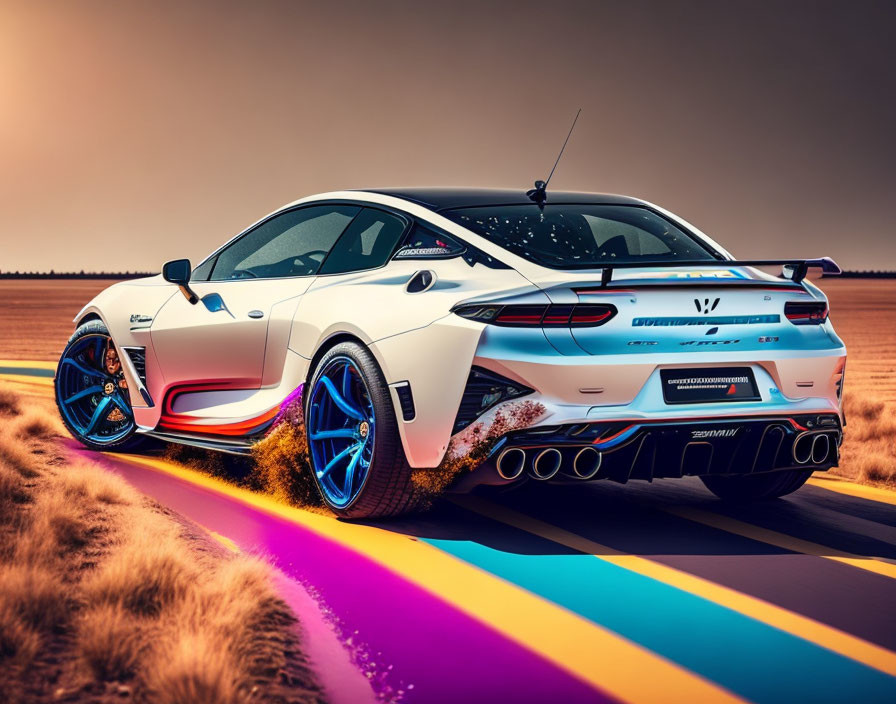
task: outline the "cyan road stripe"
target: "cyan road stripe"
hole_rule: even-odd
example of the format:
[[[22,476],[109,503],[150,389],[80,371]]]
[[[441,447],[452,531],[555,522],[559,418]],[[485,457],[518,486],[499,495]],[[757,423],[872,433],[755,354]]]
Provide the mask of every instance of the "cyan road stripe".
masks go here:
[[[54,370],[43,368],[15,367],[6,366],[0,366],[0,375],[32,376],[53,378],[55,374]]]
[[[506,552],[469,541],[426,539],[427,543],[539,595],[617,633],[746,698],[762,704],[789,704],[794,701],[835,702],[854,700],[865,702],[896,702],[896,679],[862,664],[689,593],[583,554],[543,554],[557,551],[549,541],[540,542],[545,548],[524,554]],[[603,665],[595,658],[595,669]]]

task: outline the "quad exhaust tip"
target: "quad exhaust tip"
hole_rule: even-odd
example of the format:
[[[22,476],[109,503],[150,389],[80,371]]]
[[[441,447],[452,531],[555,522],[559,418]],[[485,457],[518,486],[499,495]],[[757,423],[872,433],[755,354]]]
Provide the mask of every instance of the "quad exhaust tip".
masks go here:
[[[526,454],[522,449],[516,448],[507,448],[499,456],[496,463],[496,468],[500,477],[508,481],[514,480],[520,477],[525,468],[526,460]]]
[[[557,448],[548,448],[537,454],[533,460],[529,475],[536,480],[546,480],[550,479],[556,475],[561,467],[562,459],[562,454]]]
[[[573,472],[572,476],[585,480],[593,478],[599,472],[602,462],[602,454],[595,449],[590,447],[584,447],[574,457],[572,466]]]
[[[799,436],[794,442],[792,453],[793,458],[796,463],[800,465],[808,463],[812,456],[813,439],[811,435],[804,434]]]
[[[828,433],[805,433],[795,440],[792,451],[792,455],[795,462],[801,466],[808,463],[821,464],[828,460],[832,449],[832,444],[837,451],[839,438]]]
[[[830,449],[830,440],[826,434],[819,434],[814,437],[811,450],[811,459],[814,464],[821,464],[827,459]]]

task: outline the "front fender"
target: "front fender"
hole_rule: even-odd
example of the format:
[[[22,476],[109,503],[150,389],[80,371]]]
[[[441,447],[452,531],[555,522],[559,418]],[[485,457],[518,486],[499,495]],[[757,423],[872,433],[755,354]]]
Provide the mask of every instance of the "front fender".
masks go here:
[[[88,316],[96,316],[103,322],[118,350],[127,347],[144,347],[146,354],[146,373],[150,395],[153,380],[160,382],[163,378],[162,371],[157,362],[152,347],[149,330],[152,320],[164,304],[179,290],[159,276],[116,283],[103,290],[82,308],[74,319],[76,324]],[[123,369],[128,383],[130,400],[138,427],[153,428],[158,423],[159,410],[157,403],[150,407],[138,391],[142,384],[135,374],[133,367],[122,354]]]

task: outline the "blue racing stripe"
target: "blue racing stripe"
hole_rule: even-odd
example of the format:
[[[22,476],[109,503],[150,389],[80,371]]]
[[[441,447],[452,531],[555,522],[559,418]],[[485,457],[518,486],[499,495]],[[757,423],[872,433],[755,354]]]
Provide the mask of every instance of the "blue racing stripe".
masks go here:
[[[890,703],[896,701],[896,678],[687,592],[584,554],[544,554],[558,551],[555,545],[540,538],[545,552],[511,553],[468,541],[425,539],[428,543],[467,562],[529,590],[643,646],[747,699],[764,704],[789,704],[795,701],[832,702],[854,701]],[[603,667],[599,654],[595,653],[595,668]]]
[[[19,375],[54,378],[55,374],[54,370],[43,368],[15,367],[4,366],[0,366],[0,375]]]

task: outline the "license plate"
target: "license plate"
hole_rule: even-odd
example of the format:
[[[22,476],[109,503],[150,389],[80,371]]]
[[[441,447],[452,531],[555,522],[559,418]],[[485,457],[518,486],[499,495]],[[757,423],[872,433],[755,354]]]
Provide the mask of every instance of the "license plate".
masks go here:
[[[762,400],[758,393],[752,368],[746,367],[727,367],[723,368],[678,369],[664,369],[660,371],[664,399],[667,404],[710,403],[750,401]]]

